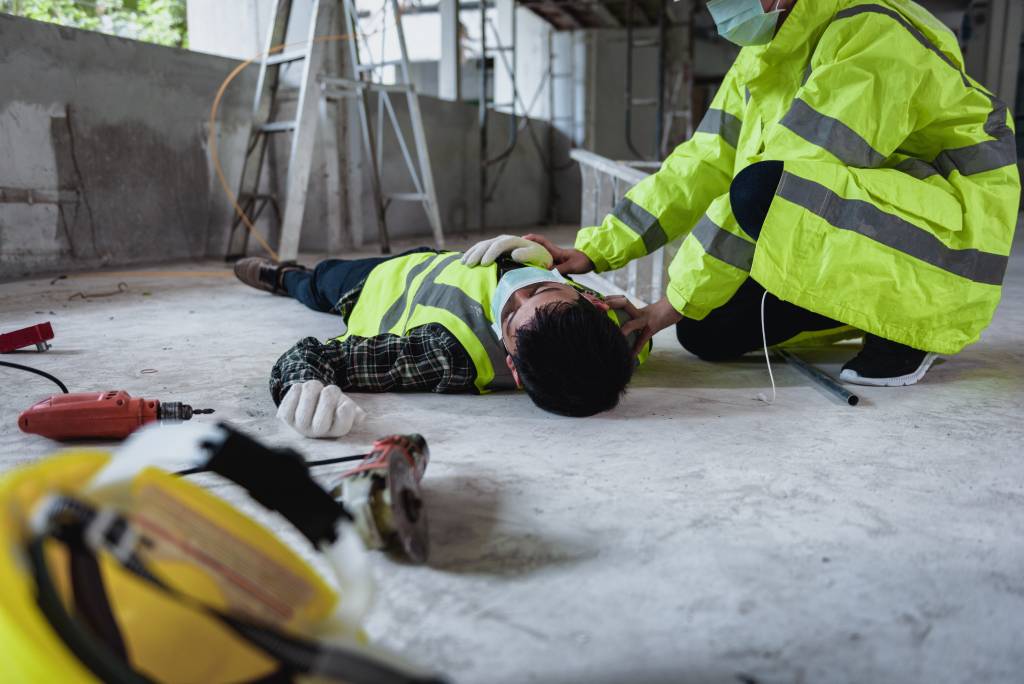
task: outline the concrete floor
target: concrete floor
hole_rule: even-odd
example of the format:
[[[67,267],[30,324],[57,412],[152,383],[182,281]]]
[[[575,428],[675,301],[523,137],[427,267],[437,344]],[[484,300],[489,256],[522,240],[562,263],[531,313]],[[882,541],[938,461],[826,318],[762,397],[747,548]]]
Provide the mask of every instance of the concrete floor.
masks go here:
[[[49,369],[75,390],[123,388],[135,394],[214,407],[216,415],[274,444],[290,444],[314,458],[360,452],[378,435],[419,430],[429,439],[433,456],[425,481],[434,550],[430,567],[413,567],[377,554],[374,565],[381,592],[367,627],[373,638],[462,682],[520,683],[693,682],[1018,682],[1024,680],[1024,413],[1024,254],[1018,249],[1007,277],[1003,306],[980,343],[933,369],[920,386],[900,389],[859,389],[863,401],[856,409],[832,401],[787,367],[777,367],[778,400],[770,407],[754,398],[768,383],[759,357],[712,367],[681,351],[670,332],[658,337],[656,350],[617,411],[581,421],[541,413],[523,396],[358,395],[370,420],[339,442],[304,440],[276,421],[265,380],[276,357],[300,337],[337,335],[340,320],[244,287],[220,273],[224,264],[186,265],[191,277],[136,273],[45,279],[0,285],[0,316],[5,330],[50,319],[57,334],[53,351],[3,357]],[[17,413],[55,388],[39,378],[1,368],[5,388],[0,406],[0,452],[4,469],[45,456],[59,445],[17,432]],[[853,347],[820,352],[810,357],[835,372]],[[74,295],[112,293],[123,281],[128,291],[91,300]]]

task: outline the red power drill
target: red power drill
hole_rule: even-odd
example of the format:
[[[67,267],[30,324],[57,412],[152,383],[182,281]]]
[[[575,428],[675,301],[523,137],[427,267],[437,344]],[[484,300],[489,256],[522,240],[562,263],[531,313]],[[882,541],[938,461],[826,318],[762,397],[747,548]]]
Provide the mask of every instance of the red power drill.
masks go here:
[[[20,428],[24,433],[36,434],[56,440],[90,439],[122,439],[143,425],[155,421],[182,421],[191,419],[193,415],[214,413],[213,409],[194,409],[189,405],[178,402],[161,402],[157,400],[131,397],[126,391],[120,390],[104,392],[89,392],[54,395],[37,403],[20,414],[18,422]]]

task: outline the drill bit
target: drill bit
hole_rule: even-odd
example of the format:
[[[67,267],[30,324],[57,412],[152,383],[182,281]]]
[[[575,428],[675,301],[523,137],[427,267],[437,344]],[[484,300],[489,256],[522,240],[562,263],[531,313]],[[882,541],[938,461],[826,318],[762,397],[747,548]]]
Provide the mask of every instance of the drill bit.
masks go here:
[[[179,402],[161,402],[158,407],[157,412],[158,419],[164,421],[186,421],[191,419],[193,415],[202,414],[210,414],[215,411],[212,409],[193,409],[190,405]]]

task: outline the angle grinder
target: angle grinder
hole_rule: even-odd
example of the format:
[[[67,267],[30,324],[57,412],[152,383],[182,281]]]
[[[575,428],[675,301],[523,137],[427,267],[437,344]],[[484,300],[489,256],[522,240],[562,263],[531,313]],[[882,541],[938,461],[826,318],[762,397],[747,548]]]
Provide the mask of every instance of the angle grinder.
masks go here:
[[[429,450],[425,439],[418,434],[388,436],[374,442],[371,450],[357,466],[342,474],[332,493],[354,517],[357,530],[369,549],[383,549],[397,542],[414,563],[425,563],[429,554],[429,544],[427,518],[419,485],[429,461]]]

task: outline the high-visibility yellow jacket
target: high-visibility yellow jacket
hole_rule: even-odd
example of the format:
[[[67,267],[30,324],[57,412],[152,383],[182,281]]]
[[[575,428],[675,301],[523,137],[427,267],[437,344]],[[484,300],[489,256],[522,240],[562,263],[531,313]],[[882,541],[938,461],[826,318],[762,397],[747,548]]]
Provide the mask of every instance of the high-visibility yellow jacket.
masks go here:
[[[415,328],[430,324],[440,324],[456,338],[469,355],[476,372],[475,386],[480,393],[517,388],[505,361],[507,352],[492,328],[491,302],[498,284],[498,269],[496,265],[468,267],[460,262],[461,253],[451,252],[420,252],[393,258],[373,268],[363,288],[363,292],[348,318],[346,333],[336,339],[343,340],[350,336],[371,337],[382,334],[404,335]],[[620,326],[630,319],[624,311],[610,310],[607,315]],[[637,357],[641,363],[646,359],[649,346]],[[571,281],[578,290],[586,289]]]
[[[728,301],[748,276],[778,297],[860,329],[923,350],[952,354],[978,339],[997,307],[1017,217],[1020,187],[1012,120],[1005,104],[964,73],[963,59],[954,35],[927,11],[909,0],[800,0],[769,45],[743,49],[692,139],[677,147],[657,172],[632,188],[601,225],[580,231],[576,244],[602,270],[614,269],[677,238],[686,236],[669,270],[668,300],[685,316],[699,320]],[[757,242],[742,230],[733,215],[728,192],[732,179],[748,165],[765,160],[784,161],[784,172]]]

